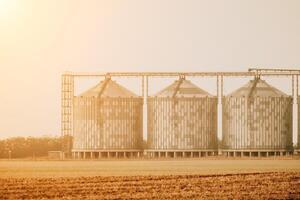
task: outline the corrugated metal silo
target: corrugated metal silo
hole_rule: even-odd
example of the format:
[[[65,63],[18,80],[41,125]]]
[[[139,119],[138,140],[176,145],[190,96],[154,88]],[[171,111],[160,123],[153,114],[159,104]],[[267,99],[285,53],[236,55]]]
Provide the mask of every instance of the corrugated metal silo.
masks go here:
[[[74,98],[74,128],[73,151],[86,150],[113,150],[140,149],[142,144],[142,107],[143,102],[142,98],[137,96],[133,93],[110,79],[109,77],[97,85],[84,93]]]
[[[217,149],[217,98],[211,95],[184,78],[181,78],[154,96],[148,98],[148,150],[200,150]]]
[[[289,150],[292,145],[292,98],[267,83],[259,78],[255,78],[239,89],[227,96],[223,101],[223,148],[229,150],[272,150]]]

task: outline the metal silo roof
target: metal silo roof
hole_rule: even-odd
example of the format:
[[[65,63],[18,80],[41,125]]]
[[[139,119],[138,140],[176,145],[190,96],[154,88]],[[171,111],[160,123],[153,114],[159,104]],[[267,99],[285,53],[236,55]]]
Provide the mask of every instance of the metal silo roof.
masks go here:
[[[98,84],[80,95],[78,96],[91,97],[137,97],[137,95],[130,91],[114,81],[113,82],[110,78],[106,78],[106,79],[102,81]]]
[[[283,97],[288,97],[288,95],[274,87],[270,85],[265,81],[259,78],[255,78],[254,80],[251,80],[246,84],[240,88],[228,95],[228,96],[239,97],[243,97],[241,96],[248,97],[280,97],[285,96]]]
[[[212,95],[200,88],[191,82],[191,81],[180,78],[182,79],[177,80],[169,86],[159,92],[155,95],[153,96],[162,97],[201,97],[212,96]]]

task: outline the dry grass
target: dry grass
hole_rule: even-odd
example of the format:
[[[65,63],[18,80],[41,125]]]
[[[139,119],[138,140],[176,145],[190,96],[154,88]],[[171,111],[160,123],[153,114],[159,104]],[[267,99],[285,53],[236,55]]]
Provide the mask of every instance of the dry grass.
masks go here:
[[[300,172],[300,160],[207,160],[195,160],[188,159],[184,160],[117,160],[95,161],[0,161],[0,177],[16,177],[65,177],[88,176],[125,176],[148,175],[175,175],[198,174],[219,174],[259,172],[297,171]]]

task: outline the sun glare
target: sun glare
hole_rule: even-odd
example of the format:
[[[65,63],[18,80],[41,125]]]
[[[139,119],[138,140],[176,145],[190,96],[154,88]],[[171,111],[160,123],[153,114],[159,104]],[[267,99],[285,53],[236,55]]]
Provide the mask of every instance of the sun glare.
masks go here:
[[[10,14],[16,9],[17,1],[15,0],[0,0],[0,17],[9,17]]]

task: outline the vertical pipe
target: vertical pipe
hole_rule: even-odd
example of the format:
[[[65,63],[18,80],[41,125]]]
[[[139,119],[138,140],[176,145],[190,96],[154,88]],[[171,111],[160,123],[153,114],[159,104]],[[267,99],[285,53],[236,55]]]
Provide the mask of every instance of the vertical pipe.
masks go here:
[[[143,115],[142,120],[143,126],[142,131],[143,129],[142,138],[142,143],[144,139],[147,140],[148,138],[148,76],[145,77],[145,79],[143,75],[143,109]],[[155,130],[152,130],[152,134],[153,132]],[[146,84],[145,82],[146,80]],[[152,103],[153,105],[153,102]]]
[[[293,123],[292,132],[293,132],[292,136],[292,140],[297,142],[298,139],[298,147],[300,142],[298,136],[299,136],[298,129],[298,122],[299,124],[298,115],[298,76],[296,75],[292,75],[292,87],[293,109],[292,108]],[[296,82],[295,80],[296,78]],[[295,85],[296,83],[296,87]],[[296,88],[296,92],[295,90]]]
[[[220,120],[222,119],[220,115],[221,115],[222,111],[221,108],[222,110],[220,99],[221,101],[220,93],[219,89],[220,90],[219,86],[220,87],[219,83],[220,81],[220,77],[218,74],[217,79],[217,92],[216,90],[217,94],[217,138],[222,138],[222,133],[220,123],[221,125],[221,121]],[[218,148],[219,151],[219,144],[217,148]]]
[[[297,148],[300,148],[300,130],[299,117],[300,113],[299,104],[299,77],[297,74],[296,79],[296,113],[295,117],[297,133],[296,136],[296,141],[295,139],[296,143],[298,140]]]

